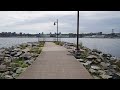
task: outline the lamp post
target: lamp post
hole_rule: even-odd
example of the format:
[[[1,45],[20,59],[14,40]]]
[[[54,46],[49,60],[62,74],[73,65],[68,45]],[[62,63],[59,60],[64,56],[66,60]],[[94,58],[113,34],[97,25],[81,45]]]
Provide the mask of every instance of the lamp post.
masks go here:
[[[79,42],[79,10],[77,13],[77,46],[75,50],[75,57],[78,59],[80,59],[80,55]]]
[[[54,24],[55,26],[56,24],[57,22],[57,43],[58,41],[58,18],[56,23],[55,21]]]
[[[78,10],[77,17],[77,52],[79,49],[79,45],[78,47],[79,43],[79,12]]]

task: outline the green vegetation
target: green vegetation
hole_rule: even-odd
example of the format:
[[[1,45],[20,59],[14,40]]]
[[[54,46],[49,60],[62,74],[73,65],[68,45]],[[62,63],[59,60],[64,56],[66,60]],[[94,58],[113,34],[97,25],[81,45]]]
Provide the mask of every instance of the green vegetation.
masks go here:
[[[40,41],[38,47],[44,47],[45,42],[44,41]]]
[[[24,63],[24,59],[22,58],[17,58],[19,59],[15,59],[14,62],[11,63],[11,67],[13,68],[18,67],[22,67],[23,68],[28,67],[28,64]]]
[[[64,43],[59,41],[58,42],[56,41],[53,42],[57,45],[63,46]]]
[[[35,53],[40,54],[42,50],[40,47],[34,47],[30,49],[30,53]]]
[[[20,47],[22,49],[24,49],[29,45],[25,44],[21,44]]]

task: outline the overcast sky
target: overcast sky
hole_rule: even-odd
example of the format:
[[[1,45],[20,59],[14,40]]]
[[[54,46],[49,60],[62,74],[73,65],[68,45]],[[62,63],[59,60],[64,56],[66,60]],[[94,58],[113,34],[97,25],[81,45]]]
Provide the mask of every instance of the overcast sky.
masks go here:
[[[77,14],[77,12],[75,11],[0,11],[0,32],[15,32],[20,33],[18,32],[29,33],[42,33],[40,32],[48,33],[52,32],[52,33],[56,32],[56,26],[53,25],[57,18],[59,21],[59,32],[64,33],[76,33]],[[80,11],[80,33],[96,32],[111,33],[113,28],[114,30],[115,28],[115,32],[120,32],[120,11]]]

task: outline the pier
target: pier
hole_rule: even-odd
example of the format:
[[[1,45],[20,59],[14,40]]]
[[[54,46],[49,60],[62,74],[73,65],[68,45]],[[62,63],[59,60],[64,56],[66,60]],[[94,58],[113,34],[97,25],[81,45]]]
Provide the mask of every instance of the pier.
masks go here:
[[[78,61],[76,59],[73,55],[71,55],[65,47],[57,45],[52,42],[46,42],[41,54],[38,57],[33,63],[32,65],[28,67],[26,71],[21,74],[20,75],[17,79],[92,79],[92,76],[90,74],[82,64]]]

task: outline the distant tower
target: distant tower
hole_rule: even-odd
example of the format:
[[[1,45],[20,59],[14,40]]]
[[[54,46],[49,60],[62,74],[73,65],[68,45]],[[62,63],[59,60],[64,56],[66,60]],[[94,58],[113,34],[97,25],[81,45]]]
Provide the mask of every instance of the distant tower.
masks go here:
[[[112,35],[114,33],[114,29],[112,29]]]

